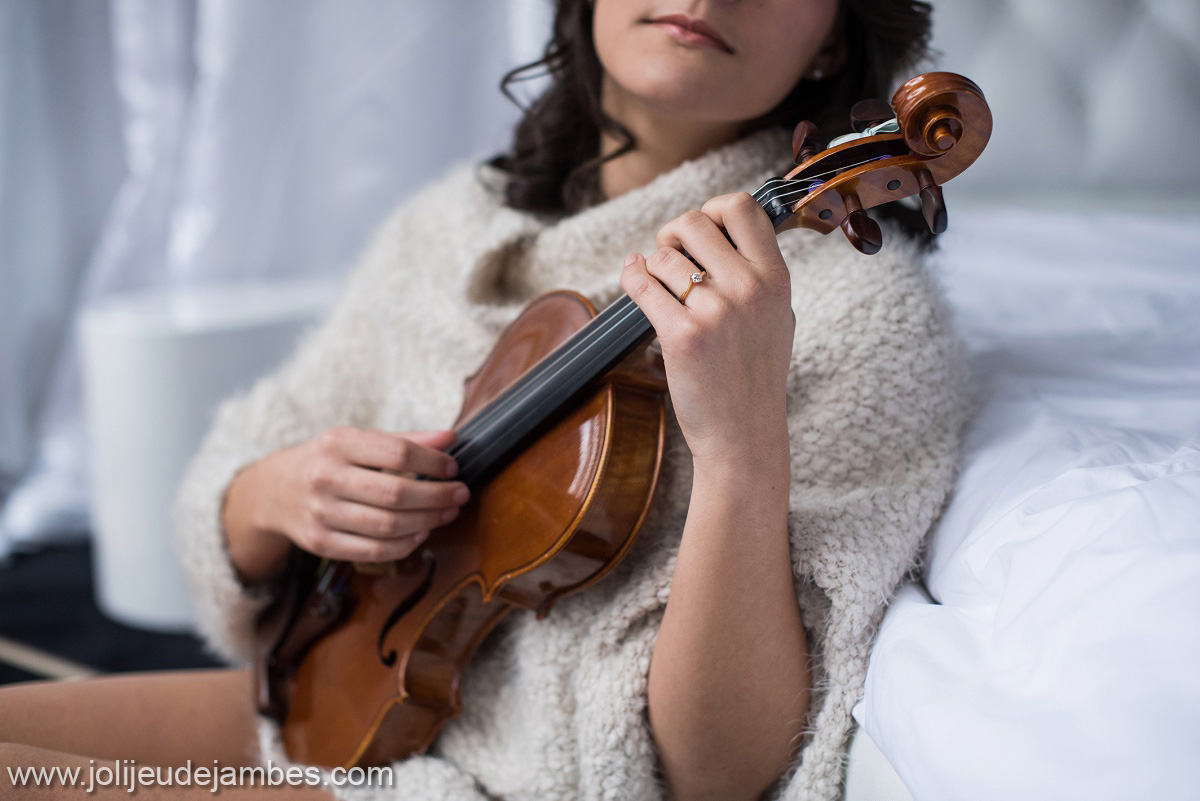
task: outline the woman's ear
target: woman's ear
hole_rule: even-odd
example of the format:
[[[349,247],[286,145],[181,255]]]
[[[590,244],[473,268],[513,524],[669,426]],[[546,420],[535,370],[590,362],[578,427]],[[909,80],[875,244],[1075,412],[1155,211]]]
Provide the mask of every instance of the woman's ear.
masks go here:
[[[815,81],[829,77],[841,71],[845,65],[847,57],[847,49],[844,24],[840,18],[838,22],[834,24],[821,48],[812,60],[802,77],[806,80]]]

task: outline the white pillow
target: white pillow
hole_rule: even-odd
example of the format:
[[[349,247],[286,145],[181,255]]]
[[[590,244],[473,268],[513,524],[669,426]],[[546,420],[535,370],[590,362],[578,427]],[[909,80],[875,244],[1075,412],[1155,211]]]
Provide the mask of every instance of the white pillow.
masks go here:
[[[904,588],[885,616],[857,717],[919,801],[942,799],[1200,799],[1200,216],[1153,217],[993,208],[957,214],[943,243],[943,277],[980,378],[981,408],[969,435],[959,487],[931,543],[925,579],[935,604],[918,585]]]

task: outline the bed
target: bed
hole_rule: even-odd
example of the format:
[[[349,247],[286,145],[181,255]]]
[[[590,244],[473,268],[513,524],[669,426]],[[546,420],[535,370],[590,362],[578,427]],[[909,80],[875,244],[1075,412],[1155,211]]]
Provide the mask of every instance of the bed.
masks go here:
[[[1197,799],[1200,795],[1200,155],[1200,3],[1188,0],[956,0],[935,5],[936,67],[967,74],[981,86],[995,114],[995,135],[977,164],[945,189],[951,221],[935,263],[974,367],[978,402],[955,492],[931,540],[920,574],[903,586],[884,616],[870,666],[848,770],[845,801],[981,801],[1023,799]]]
[[[958,210],[936,263],[974,367],[979,407],[969,433],[959,483],[929,546],[922,575],[903,587],[884,617],[856,720],[914,799],[1192,799],[1200,797],[1200,366],[1200,212],[1151,209],[1138,213],[1072,204],[980,203]],[[852,763],[847,799],[879,797],[878,791],[863,793]]]

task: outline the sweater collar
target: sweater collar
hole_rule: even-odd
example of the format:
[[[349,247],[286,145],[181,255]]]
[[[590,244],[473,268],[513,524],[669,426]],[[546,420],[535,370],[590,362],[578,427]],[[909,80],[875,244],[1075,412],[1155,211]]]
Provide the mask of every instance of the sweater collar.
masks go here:
[[[720,194],[742,190],[753,191],[787,163],[786,132],[767,129],[715,150],[655,178],[652,182],[568,217],[551,220],[500,205],[489,221],[467,244],[464,279],[468,298],[477,303],[520,301],[553,289],[572,288],[604,306],[619,293],[619,277],[625,255],[634,250],[645,253],[654,249],[655,234],[666,222]],[[499,183],[499,176],[484,176],[489,183]]]

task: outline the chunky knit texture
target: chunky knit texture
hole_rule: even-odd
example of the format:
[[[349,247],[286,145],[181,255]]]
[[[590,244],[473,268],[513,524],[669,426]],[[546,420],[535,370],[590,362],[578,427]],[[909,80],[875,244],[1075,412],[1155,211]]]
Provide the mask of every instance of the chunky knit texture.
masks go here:
[[[621,266],[628,251],[650,252],[660,225],[717,194],[755,187],[785,167],[786,138],[767,131],[689,162],[634,191],[560,221],[541,218],[502,205],[499,175],[487,168],[462,168],[400,208],[378,231],[334,311],[279,372],[225,404],[185,480],[177,507],[178,536],[194,585],[200,626],[213,648],[237,663],[248,660],[253,620],[266,601],[243,590],[228,563],[219,517],[224,490],[241,466],[340,424],[399,431],[449,427],[460,408],[463,381],[483,360],[500,332],[535,294],[562,287],[577,289],[602,306],[618,297]],[[917,554],[951,487],[966,404],[957,344],[916,246],[893,230],[879,256],[862,257],[840,237],[797,231],[781,235],[780,246],[790,267],[797,324],[788,386],[792,460],[790,539],[797,590],[812,644],[816,692],[800,757],[773,794],[789,801],[838,798],[853,705],[860,695],[874,632],[886,602]],[[645,527],[626,560],[597,586],[561,602],[545,621],[514,613],[487,642],[463,679],[463,714],[447,726],[430,755],[395,765],[395,787],[338,791],[346,798],[463,801],[486,799],[663,799],[645,710],[648,667],[689,502],[692,462],[677,426],[671,426],[659,490]]]

